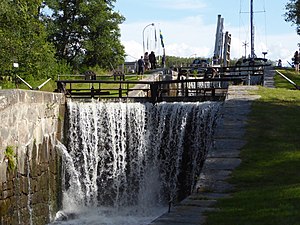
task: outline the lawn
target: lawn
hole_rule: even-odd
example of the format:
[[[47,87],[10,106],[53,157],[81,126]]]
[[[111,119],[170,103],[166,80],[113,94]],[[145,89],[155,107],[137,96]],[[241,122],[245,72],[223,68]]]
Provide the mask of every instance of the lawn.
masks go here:
[[[41,91],[54,92],[57,86],[56,83],[56,79],[52,79],[40,88]],[[0,81],[0,89],[12,89],[16,87],[14,81],[13,83],[10,78],[10,80],[8,81]],[[25,79],[25,80],[28,84],[34,88],[38,87],[39,86],[44,83],[47,79],[39,80],[31,80],[29,81]],[[103,83],[105,84],[101,84],[101,89],[117,89],[119,88],[119,84],[111,84]],[[74,84],[73,83],[72,88],[83,89],[88,89],[92,88],[90,83],[87,84]],[[115,80],[113,76],[103,75],[97,76],[97,80],[111,81]],[[130,74],[132,75],[126,75],[125,78],[126,81],[135,81],[137,80],[141,77],[135,74]],[[60,80],[73,80],[75,79],[84,80],[84,77],[75,77],[71,75],[72,76],[66,76],[60,77]],[[30,89],[29,87],[19,80],[18,81],[17,88],[26,90]],[[112,94],[118,94],[118,90],[114,91],[112,91]],[[95,84],[95,88],[99,88],[99,84]],[[129,86],[130,88],[134,86],[134,84],[130,84]],[[126,87],[123,84],[124,88]]]
[[[261,87],[257,93],[263,97],[253,103],[252,110],[248,118],[248,124],[246,136],[247,141],[247,145],[242,149],[241,154],[242,163],[233,173],[229,182],[235,185],[236,189],[234,193],[229,198],[221,199],[216,206],[219,210],[215,212],[208,213],[207,225],[278,225],[293,225],[300,224],[300,113],[300,90],[291,90],[295,88],[282,78],[276,75],[275,80],[277,89],[269,89]],[[300,75],[290,70],[286,71],[282,70],[280,71],[295,82],[300,84]]]

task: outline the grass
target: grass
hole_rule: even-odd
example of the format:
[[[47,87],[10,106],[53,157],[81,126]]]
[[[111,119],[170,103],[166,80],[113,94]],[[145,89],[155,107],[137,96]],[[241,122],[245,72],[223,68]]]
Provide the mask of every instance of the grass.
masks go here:
[[[207,213],[207,225],[254,225],[293,225],[300,224],[300,140],[299,136],[300,132],[300,91],[290,89],[294,87],[281,77],[275,76],[276,87],[281,87],[274,89],[260,88],[258,93],[263,97],[253,103],[252,111],[248,118],[247,139],[247,145],[242,149],[241,154],[242,163],[233,173],[229,182],[235,185],[236,189],[230,198],[221,199],[216,206],[219,210],[216,212]],[[299,81],[300,76],[291,71],[280,71],[295,82]]]
[[[292,68],[288,69],[282,70],[284,69],[278,70],[278,71],[282,73],[297,84],[299,87],[300,85],[300,73],[295,73],[295,70]],[[277,72],[274,78],[276,86],[276,88],[280,88],[295,89],[295,87],[291,84],[289,83],[279,75]]]
[[[41,91],[54,92],[57,86],[56,84],[56,80],[52,79],[47,83],[40,89]],[[118,94],[118,90],[119,86],[118,84],[101,84],[101,89],[116,89],[115,91],[111,91],[112,94]],[[15,86],[14,82],[8,81],[0,81],[0,85],[2,89],[11,89],[15,88]],[[34,88],[38,87],[40,85],[48,79],[43,79],[45,80],[37,80],[25,81],[27,82]],[[72,87],[73,89],[77,88],[78,89],[89,89],[91,88],[91,84],[73,84]],[[125,77],[125,80],[130,81],[138,80],[141,77],[138,75],[131,75]],[[24,83],[20,82],[18,85],[19,90],[20,89],[30,89]],[[102,76],[100,79],[99,77],[96,79],[107,80],[114,80],[113,76]],[[77,77],[78,78],[70,77],[63,77],[60,79],[80,79]],[[129,88],[131,88],[135,85],[131,84],[130,83]],[[95,84],[93,87],[98,88],[98,84]],[[84,78],[79,78],[82,79]]]
[[[107,97],[118,96],[119,94],[119,90],[120,84],[116,83],[103,83],[99,84],[94,84],[93,86],[96,90],[109,91],[109,95],[102,95],[102,97]],[[83,91],[83,92],[91,89],[92,85],[91,83],[80,83],[76,84],[72,84],[72,89],[86,89],[81,91]],[[136,81],[140,79],[140,75],[129,75],[125,76],[125,81]],[[112,76],[102,76],[100,79],[98,76],[97,80],[110,81],[114,81],[114,77]],[[122,84],[121,86],[123,90],[122,91],[123,95],[126,95],[127,91],[127,84]],[[132,88],[136,85],[134,84],[130,84],[129,83],[128,88]],[[66,87],[68,89],[70,88],[69,84],[67,84]],[[120,81],[118,77],[116,81]]]

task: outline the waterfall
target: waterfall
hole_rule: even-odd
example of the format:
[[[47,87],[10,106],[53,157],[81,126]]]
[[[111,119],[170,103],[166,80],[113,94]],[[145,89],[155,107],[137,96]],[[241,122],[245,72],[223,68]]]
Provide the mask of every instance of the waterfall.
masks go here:
[[[27,178],[28,192],[27,207],[29,214],[29,224],[32,225],[33,225],[33,215],[32,211],[33,213],[32,202],[32,190],[30,174],[30,160],[28,156],[27,158]]]
[[[155,105],[148,103],[107,103],[95,101],[88,103],[69,101],[67,105],[68,120],[67,131],[67,147],[62,149],[63,154],[64,176],[63,211],[70,213],[78,213],[84,209],[97,209],[98,214],[100,209],[115,219],[122,214],[122,210],[126,209],[127,222],[130,216],[148,217],[150,212],[154,213],[155,209],[164,209],[169,201],[178,202],[190,194],[195,184],[208,150],[211,146],[214,124],[215,124],[220,103],[213,102],[197,103],[160,103]],[[134,224],[132,220],[128,223],[114,221],[110,223],[105,219],[94,224]],[[113,216],[111,210],[115,209],[118,213]],[[147,224],[140,221],[136,224]]]

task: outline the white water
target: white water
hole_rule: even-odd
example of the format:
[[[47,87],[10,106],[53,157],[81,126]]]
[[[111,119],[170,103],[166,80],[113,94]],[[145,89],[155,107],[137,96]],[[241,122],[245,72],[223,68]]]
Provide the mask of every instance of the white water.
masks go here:
[[[67,148],[61,147],[63,153],[64,177],[63,210],[57,213],[57,221],[67,217],[69,221],[58,221],[54,224],[137,225],[147,224],[167,210],[169,200],[175,202],[185,194],[179,194],[179,189],[182,188],[190,192],[201,169],[201,165],[212,142],[213,126],[220,103],[161,103],[157,105],[136,103],[108,103],[94,102],[90,103],[68,102],[69,121],[67,137],[69,138]]]

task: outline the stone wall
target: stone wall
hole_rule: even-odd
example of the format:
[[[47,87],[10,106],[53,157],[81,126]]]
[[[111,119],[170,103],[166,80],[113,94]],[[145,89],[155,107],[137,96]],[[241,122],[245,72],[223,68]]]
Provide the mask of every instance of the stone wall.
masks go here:
[[[0,90],[0,193],[0,224],[4,225],[8,224],[43,225],[52,220],[59,207],[60,192],[60,154],[57,146],[62,137],[62,128],[64,112],[64,106],[65,100],[63,95],[59,94],[36,91],[12,90]]]

